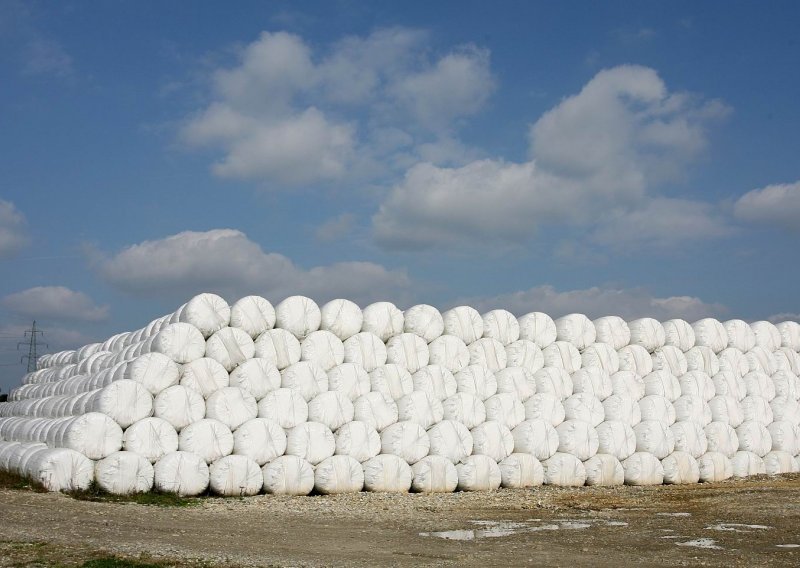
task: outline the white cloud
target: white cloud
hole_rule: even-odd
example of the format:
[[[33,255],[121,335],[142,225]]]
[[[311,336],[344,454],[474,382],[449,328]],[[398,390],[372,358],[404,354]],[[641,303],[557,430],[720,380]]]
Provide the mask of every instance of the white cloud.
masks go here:
[[[28,245],[30,241],[27,231],[27,222],[24,215],[18,210],[12,202],[0,199],[0,258],[6,258],[14,255],[21,249]]]
[[[724,235],[721,218],[715,214],[711,205],[688,200],[659,198],[655,190],[666,181],[680,178],[684,170],[706,148],[709,123],[724,116],[728,109],[718,101],[704,102],[687,94],[671,94],[653,69],[635,66],[623,66],[599,72],[581,91],[546,113],[529,129],[531,161],[522,163],[483,159],[458,167],[442,167],[425,162],[411,167],[403,180],[394,185],[372,221],[376,237],[385,247],[422,248],[491,239],[518,242],[529,240],[542,225],[569,225],[594,228],[607,213],[641,225],[649,212],[666,216],[654,224],[662,226],[678,212],[689,212],[702,225],[692,233],[706,237]],[[648,227],[650,240],[667,241],[672,236],[667,230]],[[620,240],[611,230],[601,234],[601,239]]]
[[[11,312],[22,316],[45,319],[93,322],[107,320],[109,313],[109,306],[97,306],[88,295],[62,286],[42,286],[31,288],[5,296],[2,300],[2,305]]]
[[[580,290],[558,291],[552,286],[546,285],[490,297],[467,298],[461,302],[475,307],[482,312],[498,308],[507,309],[518,316],[533,311],[541,311],[556,318],[571,313],[584,313],[592,319],[607,315],[618,315],[628,320],[644,317],[652,317],[663,321],[672,318],[682,318],[691,322],[704,317],[719,316],[728,312],[727,308],[719,304],[709,304],[696,297],[684,296],[676,296],[661,298],[652,296],[648,291],[640,288],[619,289],[594,287]]]
[[[236,66],[216,70],[213,74],[214,91],[209,105],[185,121],[180,138],[190,146],[211,146],[223,152],[212,168],[221,177],[267,181],[266,187],[291,186],[385,177],[408,161],[403,155],[464,155],[466,151],[453,142],[451,134],[458,119],[479,111],[495,87],[490,71],[488,51],[467,45],[430,60],[427,55],[427,34],[417,30],[392,28],[379,30],[366,37],[347,36],[319,55],[299,36],[283,32],[264,33],[240,52]]]
[[[738,199],[733,207],[735,216],[745,221],[770,225],[778,225],[791,230],[800,230],[800,181],[789,184],[777,184],[750,191]]]
[[[404,270],[391,270],[372,262],[342,262],[305,269],[298,266],[281,254],[266,252],[242,232],[230,229],[218,229],[205,232],[184,232],[161,239],[146,241],[132,245],[113,255],[92,251],[93,266],[107,282],[119,290],[136,295],[184,300],[193,294],[203,291],[218,292],[231,301],[248,294],[259,294],[276,301],[290,295],[305,294],[323,302],[336,297],[345,297],[364,304],[381,299],[395,299],[400,302],[410,291],[410,281]]]
[[[339,240],[350,232],[354,225],[356,218],[352,213],[343,213],[326,221],[316,228],[315,233],[315,237],[319,240],[324,242]]]
[[[778,323],[786,321],[791,321],[800,322],[800,313],[787,312],[783,312],[768,317],[767,320],[773,323]]]

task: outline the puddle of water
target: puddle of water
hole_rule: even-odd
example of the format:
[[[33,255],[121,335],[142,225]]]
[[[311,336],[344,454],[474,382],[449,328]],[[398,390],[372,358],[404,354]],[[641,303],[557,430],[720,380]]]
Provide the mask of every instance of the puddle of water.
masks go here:
[[[471,530],[454,530],[450,531],[426,532],[418,533],[421,535],[419,536],[440,538],[448,540],[470,541],[475,539],[475,531]]]
[[[420,536],[462,541],[472,541],[484,538],[494,538],[505,537],[520,533],[531,533],[543,531],[572,530],[587,529],[592,527],[592,523],[581,520],[570,520],[564,519],[558,520],[554,523],[534,525],[528,523],[537,523],[543,521],[540,519],[530,519],[525,522],[474,520],[471,523],[480,527],[475,529],[465,529],[444,531],[426,532],[419,533]],[[628,523],[619,521],[598,521],[610,526],[628,526]]]
[[[628,522],[616,521],[606,521],[605,525],[610,526],[617,526],[621,527],[624,526],[628,526]]]
[[[754,531],[747,529],[752,529],[761,530],[770,529],[773,527],[755,524],[753,525],[737,523],[718,523],[718,524],[705,527],[706,530],[710,530],[729,531],[747,533]]]
[[[780,544],[776,545],[776,547],[781,548],[800,548],[800,544],[793,544],[789,543],[791,544]]]
[[[561,528],[574,530],[579,529],[583,529],[590,528],[592,524],[580,522],[569,521],[561,523]]]
[[[677,546],[681,546],[698,548],[707,549],[723,549],[723,547],[717,545],[715,540],[707,538],[701,538],[693,540],[684,542],[676,543]]]
[[[559,526],[554,524],[548,524],[546,525],[542,525],[528,528],[526,532],[534,532],[554,530],[559,530]]]
[[[690,517],[692,513],[684,512],[660,512],[656,514],[658,515],[656,516],[674,517]]]

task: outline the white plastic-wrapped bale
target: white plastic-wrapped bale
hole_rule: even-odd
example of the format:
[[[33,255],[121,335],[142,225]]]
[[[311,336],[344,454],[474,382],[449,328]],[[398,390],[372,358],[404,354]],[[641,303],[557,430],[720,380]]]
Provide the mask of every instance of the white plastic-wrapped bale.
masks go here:
[[[206,417],[217,420],[227,426],[230,430],[234,430],[244,423],[256,417],[258,413],[257,402],[251,394],[239,387],[225,387],[211,394],[206,402]]]
[[[572,373],[570,377],[573,385],[573,394],[586,394],[591,395],[602,401],[612,394],[612,385],[610,375],[605,371],[598,367],[591,367],[587,368],[582,368]]]
[[[411,307],[404,312],[404,331],[419,336],[427,343],[431,342],[442,334],[444,330],[444,321],[442,315],[435,307],[425,304],[420,304]]]
[[[679,381],[673,374],[666,370],[654,371],[643,378],[645,396],[656,395],[661,396],[672,402],[678,399],[681,395],[681,386]]]
[[[627,423],[617,420],[606,420],[598,425],[596,429],[598,437],[598,454],[607,454],[613,456],[621,461],[633,454],[636,450],[636,436],[632,427]]]
[[[618,350],[619,366],[620,371],[630,371],[635,373],[640,376],[645,376],[653,371],[653,361],[651,355],[646,349],[639,345],[629,345]]]
[[[722,453],[730,458],[733,457],[739,448],[739,441],[737,433],[730,425],[722,422],[712,422],[703,428],[706,436],[708,452],[709,451]]]
[[[720,367],[720,371],[730,371],[741,378],[750,371],[750,364],[746,357],[745,353],[734,347],[729,347],[719,353],[718,358]]]
[[[191,452],[183,451],[177,451],[168,454],[161,458],[154,466],[154,485],[158,490],[185,496],[192,496],[202,494],[209,486],[209,468],[203,458]]]
[[[522,316],[518,319],[518,323],[520,330],[520,338],[534,342],[542,349],[548,346],[556,340],[557,336],[557,329],[554,321],[550,316],[541,312],[532,312]]]
[[[62,448],[56,449],[48,448],[38,452],[27,464],[26,476],[35,480],[49,491],[71,491],[88,489],[94,479],[94,465],[92,461],[77,451]]]
[[[356,364],[361,367],[367,372],[370,372],[376,368],[386,364],[387,358],[387,350],[383,341],[376,335],[370,332],[361,332],[347,339],[344,343],[344,361]]]
[[[794,473],[798,471],[798,466],[797,462],[790,453],[783,451],[771,451],[763,457],[765,472],[769,475],[776,475],[788,473]]]
[[[709,407],[711,410],[712,420],[729,424],[735,428],[739,426],[744,419],[744,415],[738,402],[733,396],[725,395],[717,395],[709,401]]]
[[[628,397],[637,402],[645,396],[645,384],[642,377],[648,375],[640,375],[634,371],[624,370],[613,374],[610,378],[612,385],[612,394],[616,394]]]
[[[180,368],[172,359],[158,352],[151,352],[138,357],[125,366],[124,378],[140,383],[153,395],[158,395],[161,391],[178,383],[180,376]]]
[[[689,371],[683,375],[678,379],[681,391],[681,395],[687,395],[700,397],[707,402],[713,398],[716,394],[713,381],[707,373],[697,370]]]
[[[497,381],[493,373],[485,366],[474,364],[463,369],[454,375],[456,381],[458,393],[472,394],[481,400],[485,400],[497,392]]]
[[[254,461],[258,466],[262,466],[266,463],[284,454],[287,446],[287,439],[284,429],[276,422],[266,418],[254,418],[244,423],[233,432],[233,454],[245,456]]]
[[[247,456],[241,455],[229,455],[214,462],[209,468],[209,484],[212,491],[223,496],[245,496],[256,495],[261,491],[263,484],[263,474],[258,464]]]
[[[328,379],[327,375],[323,369],[311,362],[307,361],[301,361],[291,365],[285,369],[281,371],[281,387],[293,389],[303,396],[307,402],[319,394],[328,390]]]
[[[364,488],[368,491],[375,492],[383,492],[406,493],[412,488],[413,470],[404,460],[395,455],[381,454],[363,463]]]
[[[630,330],[630,344],[642,346],[650,353],[652,353],[661,347],[665,345],[666,338],[666,334],[662,325],[659,321],[652,318],[640,318],[627,323]]]
[[[731,371],[721,371],[712,377],[712,381],[717,395],[728,395],[740,401],[747,395],[746,391],[746,387],[743,379]]]
[[[434,455],[430,455],[423,458],[411,466],[413,476],[411,486],[412,491],[422,493],[448,493],[454,491],[458,484],[458,472],[452,462],[442,456]]]
[[[770,352],[773,352],[781,346],[781,336],[780,332],[774,324],[768,321],[759,321],[749,324],[754,333],[756,345],[760,346]]]
[[[278,304],[275,309],[276,313],[276,326],[290,332],[299,340],[306,338],[310,333],[319,329],[321,322],[321,312],[318,306],[312,299],[302,296],[292,296],[285,299]]]
[[[457,372],[470,364],[470,352],[468,347],[462,340],[455,336],[451,335],[443,335],[433,340],[427,347],[429,354],[428,363],[431,365],[437,365],[445,368],[452,373]],[[395,337],[390,342],[394,341]]]
[[[747,396],[759,397],[764,399],[768,402],[776,397],[775,386],[769,375],[760,371],[752,371],[744,375],[743,379]]]
[[[619,370],[619,355],[611,346],[603,343],[594,343],[585,348],[581,353],[581,364],[582,368],[598,368],[609,374],[613,374]]]
[[[637,486],[648,485],[659,485],[663,483],[664,479],[664,472],[663,467],[659,458],[651,453],[644,451],[637,451],[621,463],[624,471],[624,481],[626,485],[633,485]]]
[[[573,386],[570,374],[562,368],[546,366],[535,373],[533,377],[536,389],[536,394],[549,394],[560,400],[564,400],[573,394]]]
[[[166,389],[156,396],[153,406],[154,410],[154,416],[166,420],[178,432],[188,425],[201,419],[205,416],[206,407],[205,402],[201,394],[185,386],[176,385]]]
[[[473,455],[488,455],[496,462],[500,462],[508,456],[514,451],[514,439],[510,430],[505,425],[496,421],[488,420],[470,430],[473,438]]]
[[[412,421],[427,429],[442,420],[444,411],[441,402],[437,399],[424,392],[418,391],[414,391],[397,400],[398,414],[399,421]]]
[[[679,421],[671,425],[670,428],[674,438],[674,450],[687,453],[693,456],[694,458],[698,458],[706,452],[708,448],[708,443],[704,428],[698,423],[686,421]]]
[[[371,387],[369,374],[361,367],[354,363],[344,363],[331,369],[327,373],[329,390],[333,392],[338,392],[352,401],[369,392]]]
[[[410,373],[402,366],[390,363],[376,368],[370,372],[371,391],[381,393],[384,397],[396,401],[405,396],[413,392],[413,380]]]
[[[766,426],[773,421],[772,409],[767,400],[763,397],[756,395],[749,395],[739,402],[742,411],[742,415],[745,421],[756,421]]]
[[[784,397],[796,400],[800,397],[800,379],[791,370],[778,370],[771,377],[774,388],[775,397]]]
[[[507,363],[507,368],[523,368],[533,374],[544,366],[544,356],[541,348],[535,343],[529,340],[524,339],[520,339],[505,346]]]
[[[468,345],[483,336],[483,320],[479,312],[473,308],[468,306],[459,306],[446,311],[442,314],[443,320],[443,333],[457,337]]]
[[[360,462],[363,462],[379,454],[381,449],[381,442],[380,437],[376,430],[370,425],[365,422],[359,421],[351,421],[339,428],[334,434],[335,442],[335,454],[351,456]]]
[[[207,338],[217,331],[229,325],[231,314],[231,309],[225,300],[216,294],[204,293],[193,297],[184,307],[181,312],[180,321],[184,323],[190,324],[196,328]]]
[[[772,353],[763,348],[757,346],[744,354],[748,362],[750,371],[761,371],[771,376],[774,372],[778,370],[778,364],[777,360]]]
[[[204,356],[206,348],[206,343],[203,334],[193,325],[186,323],[173,323],[161,330],[155,337],[151,347],[151,351],[162,353],[178,364],[184,364],[189,363]]]
[[[586,479],[586,471],[584,465],[576,456],[566,453],[558,452],[542,462],[544,473],[544,485],[551,485],[573,487],[584,486]]]
[[[202,395],[204,399],[221,388],[229,386],[230,382],[230,378],[228,373],[222,365],[214,359],[203,357],[184,365],[181,371],[180,385],[191,389]]]
[[[278,495],[308,495],[314,487],[315,479],[314,469],[310,463],[300,457],[289,455],[284,455],[268,463],[262,468],[263,480],[263,488],[266,493]]]
[[[737,452],[731,459],[732,475],[735,478],[742,478],[754,475],[765,474],[766,472],[764,461],[760,456],[751,452],[742,450]]]
[[[317,422],[324,424],[333,432],[345,424],[353,420],[354,412],[353,404],[349,398],[338,392],[332,391],[328,391],[319,394],[308,402],[308,421]]]
[[[494,309],[482,315],[483,325],[483,337],[497,340],[504,346],[516,341],[520,338],[520,327],[518,321],[515,316],[508,311],[503,309]]]
[[[457,489],[463,491],[486,491],[495,490],[500,487],[502,480],[502,475],[498,465],[491,457],[480,454],[469,456],[455,466],[456,468],[458,479]]]
[[[301,361],[310,361],[326,371],[343,363],[344,359],[344,347],[342,342],[336,335],[331,332],[323,330],[319,330],[310,333],[301,343]]]
[[[460,392],[442,401],[443,413],[443,418],[447,420],[456,420],[471,429],[486,420],[486,413],[485,406],[481,399],[472,394],[464,392]]]
[[[525,408],[515,393],[498,393],[488,398],[483,402],[486,410],[486,416],[488,421],[496,421],[504,424],[507,428],[512,429],[525,419]]]
[[[624,484],[624,470],[620,460],[613,456],[608,454],[597,454],[584,462],[584,466],[586,473],[586,486],[617,486]]]
[[[497,385],[497,394],[512,394],[521,402],[525,401],[535,394],[536,390],[536,384],[532,373],[526,369],[521,367],[508,367],[495,373],[495,377]]]
[[[413,333],[403,333],[389,339],[386,344],[387,348],[387,363],[391,364],[395,364],[405,369],[410,373],[414,373],[428,364],[430,356],[428,345],[422,337]]]
[[[559,443],[559,435],[554,427],[545,421],[540,419],[530,419],[524,421],[512,430],[513,446],[513,452],[529,454],[541,461],[549,458],[558,451]]]
[[[492,371],[497,371],[507,366],[507,354],[504,345],[496,339],[485,337],[474,342],[469,345],[470,361],[470,365],[479,365],[487,368]]]
[[[737,449],[754,452],[763,458],[772,448],[772,441],[770,433],[766,426],[760,422],[753,420],[746,420],[740,426],[735,429],[739,443]]]
[[[563,401],[563,405],[565,410],[565,419],[570,420],[577,420],[588,423],[592,426],[596,426],[604,421],[604,409],[600,400],[590,393],[580,393],[574,394]]]
[[[698,483],[700,478],[699,466],[696,458],[690,454],[686,452],[676,450],[661,461],[663,469],[663,482],[666,484],[689,484]]]
[[[718,353],[725,349],[729,344],[729,340],[728,333],[724,325],[719,321],[713,318],[705,318],[691,324],[695,334],[695,344],[698,346],[705,346],[710,348],[714,353]]]
[[[800,374],[800,353],[797,352],[786,347],[781,347],[773,353],[777,369],[783,371],[789,371],[796,375]]]
[[[675,447],[675,442],[674,435],[669,427],[658,421],[643,421],[633,427],[636,438],[636,446],[637,452],[643,452],[653,454],[658,460],[662,459],[674,451]]]
[[[403,332],[404,326],[404,319],[403,312],[398,309],[395,305],[389,302],[377,302],[367,306],[363,311],[363,318],[362,331],[371,333],[375,335],[383,342],[387,342],[390,338]]]
[[[665,370],[676,376],[680,376],[684,374],[688,371],[688,362],[684,353],[674,346],[665,345],[654,352],[651,356],[654,371]]]
[[[771,444],[772,451],[785,451],[794,456],[800,453],[800,429],[797,425],[785,420],[773,421],[767,428],[770,434],[772,445]]]
[[[232,454],[234,442],[232,431],[224,424],[215,419],[205,418],[189,425],[182,429],[179,435],[179,442],[178,447],[181,452],[189,452],[203,459],[209,464],[224,456]]]
[[[559,398],[549,393],[536,393],[523,404],[525,411],[526,420],[537,419],[541,419],[554,426],[560,424],[565,418],[565,410],[561,401]]]
[[[595,342],[607,344],[614,350],[618,350],[630,343],[631,333],[626,321],[618,316],[605,316],[592,321],[595,328],[596,334]]]
[[[427,432],[429,441],[429,454],[443,457],[454,463],[457,463],[473,453],[473,438],[469,429],[463,423],[453,420],[444,420],[430,428]]]
[[[282,370],[300,361],[302,351],[300,343],[296,337],[286,330],[282,329],[271,329],[260,334],[254,342],[255,356],[270,361],[280,370]]]
[[[350,456],[344,455],[333,455],[320,462],[314,469],[314,488],[321,494],[355,493],[361,491],[364,486],[364,472],[359,462]]]
[[[94,412],[90,412],[70,419],[62,423],[64,429],[59,429],[56,434],[57,438],[54,445],[74,450],[93,460],[101,459],[122,448],[123,433],[120,425],[105,414]]]
[[[251,338],[255,339],[264,332],[273,328],[276,322],[276,315],[275,310],[271,303],[261,296],[251,295],[240,299],[230,308],[230,326],[241,329],[250,335]]]
[[[245,361],[254,357],[255,353],[255,346],[251,337],[244,331],[238,328],[224,327],[213,334],[206,342],[206,347],[205,356],[215,360],[221,364],[225,369],[229,373],[239,365]]]
[[[581,368],[583,363],[581,355],[577,348],[572,343],[561,341],[557,341],[543,349],[544,367],[554,367],[564,369],[567,373],[571,373]]]
[[[457,389],[457,383],[452,373],[444,367],[437,365],[429,365],[417,371],[412,377],[413,390],[425,392],[438,400],[442,401],[456,393]]]
[[[252,358],[239,365],[230,373],[229,380],[230,387],[237,387],[247,392],[254,397],[257,402],[262,399],[271,391],[277,390],[281,385],[281,375],[279,371],[272,361],[261,358]]]
[[[125,430],[123,437],[123,449],[130,452],[134,452],[139,455],[154,463],[166,454],[178,450],[179,441],[177,432],[171,424],[162,418],[148,417],[134,423]]]
[[[335,449],[335,440],[333,434],[329,428],[323,424],[316,422],[304,422],[288,431],[286,454],[300,457],[315,466],[327,458],[334,455]]]
[[[139,383],[131,380],[124,379],[112,383],[100,390],[92,399],[92,411],[100,412],[114,419],[122,428],[126,428],[138,420],[153,415],[153,398],[149,391]]]
[[[363,315],[361,310],[358,305],[351,301],[344,299],[336,299],[330,301],[321,307],[321,318],[320,329],[328,331],[336,335],[342,342],[360,332],[363,324]]]
[[[584,461],[596,454],[599,446],[599,441],[596,429],[590,424],[577,420],[566,420],[556,427],[556,431],[559,439],[558,452],[571,454],[576,456],[579,460]]]
[[[688,371],[699,370],[704,372],[711,376],[713,376],[720,372],[720,364],[717,356],[712,349],[706,346],[695,346],[685,353]]]
[[[150,492],[154,483],[154,468],[150,461],[138,453],[131,451],[118,451],[95,463],[94,477],[99,487],[105,491],[118,495],[125,495]]]
[[[596,331],[594,325],[591,320],[583,314],[574,313],[558,318],[555,322],[557,333],[557,340],[570,343],[580,350],[595,342],[596,336]]]
[[[732,477],[732,467],[730,459],[722,453],[710,451],[697,459],[699,471],[699,480],[702,482],[716,482],[723,481]]]
[[[795,424],[800,425],[800,404],[797,400],[784,396],[774,398],[770,403],[770,406],[773,413],[773,420],[787,420]]]
[[[430,448],[430,441],[426,431],[418,424],[408,421],[400,421],[388,427],[381,431],[381,453],[399,456],[409,464],[412,465],[427,455]]]
[[[375,429],[379,432],[398,421],[399,414],[396,402],[392,399],[385,396],[379,392],[368,392],[357,399],[354,403],[354,419],[357,421],[363,421]]]
[[[781,346],[794,350],[796,352],[800,352],[800,323],[792,321],[785,321],[775,325],[781,337]]]
[[[681,395],[673,404],[675,411],[677,421],[692,421],[700,424],[704,426],[708,424],[712,421],[712,416],[710,408],[708,404],[702,397],[694,395]]]
[[[501,486],[507,488],[526,488],[539,486],[543,484],[544,478],[544,469],[540,462],[533,455],[525,453],[513,453],[497,464],[501,474]]]

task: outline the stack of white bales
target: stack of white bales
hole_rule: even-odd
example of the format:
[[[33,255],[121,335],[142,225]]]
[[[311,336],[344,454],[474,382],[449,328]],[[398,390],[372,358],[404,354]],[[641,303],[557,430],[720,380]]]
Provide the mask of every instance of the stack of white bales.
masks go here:
[[[517,318],[503,309],[481,314],[466,305],[442,313],[427,304],[401,311],[388,301],[361,308],[347,300],[333,300],[320,308],[310,299],[294,295],[274,307],[264,298],[249,295],[230,306],[219,296],[205,293],[142,329],[73,351],[46,355],[0,407],[0,468],[33,478],[51,490],[81,489],[93,481],[114,494],[158,489],[192,496],[209,490],[222,495],[337,493],[366,490],[438,492],[512,487],[684,483],[797,471],[800,451],[800,324],[705,320],[695,321],[641,319],[629,322],[613,315],[593,320],[575,313],[556,320],[536,311]]]

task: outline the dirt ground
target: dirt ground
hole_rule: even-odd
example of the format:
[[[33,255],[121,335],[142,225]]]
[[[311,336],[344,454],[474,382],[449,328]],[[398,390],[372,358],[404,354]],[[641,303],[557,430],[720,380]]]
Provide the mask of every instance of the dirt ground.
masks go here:
[[[289,498],[262,496],[240,499],[208,499],[191,507],[161,507],[132,504],[79,501],[64,495],[0,489],[0,566],[80,565],[84,559],[103,554],[187,566],[600,566],[654,565],[757,566],[800,566],[800,474],[784,476],[688,486],[593,488],[557,488],[435,495],[362,494]]]

